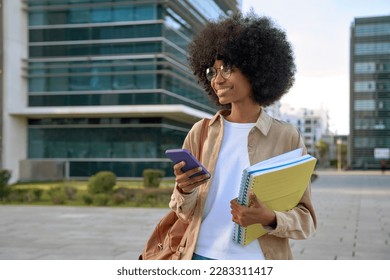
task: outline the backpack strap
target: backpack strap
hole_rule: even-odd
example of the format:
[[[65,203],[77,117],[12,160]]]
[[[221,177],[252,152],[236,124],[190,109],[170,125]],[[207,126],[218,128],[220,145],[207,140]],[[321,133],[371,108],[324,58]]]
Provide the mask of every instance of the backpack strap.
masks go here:
[[[197,157],[200,162],[202,158],[202,156],[203,146],[208,133],[208,127],[210,119],[206,118],[203,120],[201,131],[199,144],[198,151],[198,155]]]

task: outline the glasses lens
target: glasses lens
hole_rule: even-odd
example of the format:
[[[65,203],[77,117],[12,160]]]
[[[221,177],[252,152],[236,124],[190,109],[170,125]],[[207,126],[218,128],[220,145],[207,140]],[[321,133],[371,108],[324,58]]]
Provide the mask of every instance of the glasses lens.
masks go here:
[[[206,69],[206,77],[210,82],[216,75],[216,70],[212,67],[210,67]]]
[[[228,79],[230,77],[231,73],[231,68],[227,66],[223,66],[222,64],[221,69],[221,74],[224,79]]]

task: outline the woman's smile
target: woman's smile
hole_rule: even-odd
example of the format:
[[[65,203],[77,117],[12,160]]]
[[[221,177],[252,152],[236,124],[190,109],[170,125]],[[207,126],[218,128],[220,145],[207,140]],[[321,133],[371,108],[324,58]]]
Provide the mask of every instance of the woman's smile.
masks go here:
[[[217,94],[218,96],[221,95],[225,94],[227,92],[233,88],[230,87],[224,87],[226,88],[221,88],[217,90]]]

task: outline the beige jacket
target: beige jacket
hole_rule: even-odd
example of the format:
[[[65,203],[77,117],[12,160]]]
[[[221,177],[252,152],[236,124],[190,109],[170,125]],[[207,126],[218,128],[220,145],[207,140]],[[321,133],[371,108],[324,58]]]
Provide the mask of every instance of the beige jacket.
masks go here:
[[[315,232],[316,224],[316,219],[311,199],[311,188],[309,184],[300,202],[295,208],[287,212],[279,212],[275,211],[277,220],[277,226],[273,229],[268,227],[268,233],[258,239],[264,255],[266,259],[292,259],[292,255],[289,243],[289,238],[294,239],[305,239],[311,236]],[[303,147],[306,154],[306,149],[300,135],[299,131],[291,125],[281,121],[272,118],[263,110],[255,126],[250,132],[248,138],[248,154],[251,165],[269,158],[300,147]],[[191,259],[195,248],[201,224],[203,210],[208,192],[211,184],[211,179],[208,182],[202,185],[195,191],[190,194],[180,194],[175,187],[169,206],[175,211],[181,220],[190,223],[189,228],[189,232],[186,251],[182,254],[182,259]],[[205,141],[202,153],[202,163],[213,175],[218,157],[223,135],[223,121],[221,116],[229,112],[221,110],[211,120],[209,124],[208,135]],[[192,128],[188,134],[182,147],[187,149],[196,155],[200,136],[201,125],[202,121],[198,121]]]

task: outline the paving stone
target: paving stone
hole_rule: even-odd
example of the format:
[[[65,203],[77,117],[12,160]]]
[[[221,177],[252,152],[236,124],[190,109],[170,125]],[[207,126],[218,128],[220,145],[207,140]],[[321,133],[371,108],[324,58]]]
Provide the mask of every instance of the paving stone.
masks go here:
[[[78,260],[82,259],[95,260],[133,260],[137,259],[154,226],[169,209],[137,208],[81,207],[59,206],[4,206],[0,207],[0,260],[27,260],[31,259],[44,260]],[[318,226],[316,234],[307,240],[290,240],[295,259],[302,260],[390,260],[390,173],[383,175],[376,171],[358,172],[340,172],[318,171],[319,177],[312,185],[313,200],[317,216]]]

